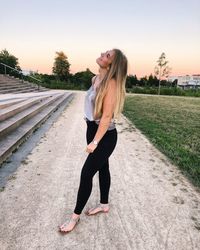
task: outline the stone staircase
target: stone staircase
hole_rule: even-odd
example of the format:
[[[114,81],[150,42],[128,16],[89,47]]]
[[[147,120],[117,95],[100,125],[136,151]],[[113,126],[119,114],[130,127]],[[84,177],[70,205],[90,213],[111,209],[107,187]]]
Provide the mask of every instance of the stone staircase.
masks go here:
[[[31,83],[27,81],[22,81],[22,80],[8,75],[4,75],[0,74],[0,94],[15,93],[19,93],[36,92],[40,92],[48,90],[47,88],[40,86],[36,85],[38,84]]]
[[[29,93],[7,94],[1,94],[0,97],[0,165],[18,148],[20,144],[24,142],[37,128],[41,126],[50,115],[63,105],[67,105],[68,102],[72,100],[74,94],[67,91],[61,90],[51,90],[44,92],[32,92],[32,88]],[[25,91],[28,89],[24,89],[19,92]]]

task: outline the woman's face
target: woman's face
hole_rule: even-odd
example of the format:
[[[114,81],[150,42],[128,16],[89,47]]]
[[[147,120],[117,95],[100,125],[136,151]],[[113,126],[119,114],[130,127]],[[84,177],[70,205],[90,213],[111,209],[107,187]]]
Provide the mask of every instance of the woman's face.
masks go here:
[[[110,51],[107,51],[103,53],[102,52],[100,57],[96,59],[97,64],[101,67],[104,68],[108,68],[109,66],[112,62],[114,57],[114,53],[116,53],[112,50],[108,50]]]

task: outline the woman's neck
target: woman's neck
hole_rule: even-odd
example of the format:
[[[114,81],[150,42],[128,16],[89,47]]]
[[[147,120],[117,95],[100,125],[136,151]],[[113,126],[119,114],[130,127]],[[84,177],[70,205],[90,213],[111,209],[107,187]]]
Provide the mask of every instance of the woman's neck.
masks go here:
[[[105,68],[101,68],[100,66],[99,71],[99,77],[100,81],[103,79],[107,72],[107,69]]]

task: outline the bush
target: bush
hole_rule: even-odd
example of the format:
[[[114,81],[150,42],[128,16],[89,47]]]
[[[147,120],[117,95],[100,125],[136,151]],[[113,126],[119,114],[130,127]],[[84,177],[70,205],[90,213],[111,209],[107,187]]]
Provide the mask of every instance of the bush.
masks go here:
[[[64,89],[79,90],[84,90],[83,86],[80,84],[75,84],[70,82],[66,82],[53,80],[52,81],[48,81],[48,83],[46,82],[41,84],[42,86],[52,89]]]
[[[160,90],[160,95],[167,95],[184,96],[189,96],[200,97],[200,89],[192,89],[184,90],[178,87],[162,87]],[[127,88],[127,93],[135,93],[148,94],[157,95],[158,93],[158,88],[156,87],[142,87],[136,86],[138,87]]]

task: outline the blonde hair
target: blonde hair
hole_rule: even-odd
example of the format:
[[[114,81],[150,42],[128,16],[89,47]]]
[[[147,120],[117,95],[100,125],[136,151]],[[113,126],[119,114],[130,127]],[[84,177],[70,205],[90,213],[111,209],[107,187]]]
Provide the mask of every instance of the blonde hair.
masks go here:
[[[96,97],[95,99],[94,116],[95,119],[99,119],[101,117],[103,110],[102,111],[104,97],[105,97],[109,82],[111,79],[115,79],[117,87],[116,105],[114,111],[114,115],[113,113],[114,119],[115,119],[119,120],[121,112],[123,111],[124,104],[126,92],[125,83],[126,85],[127,72],[127,68],[128,64],[126,56],[118,49],[113,49],[114,53],[114,57],[112,62],[110,66],[110,68],[102,80],[98,87]]]

